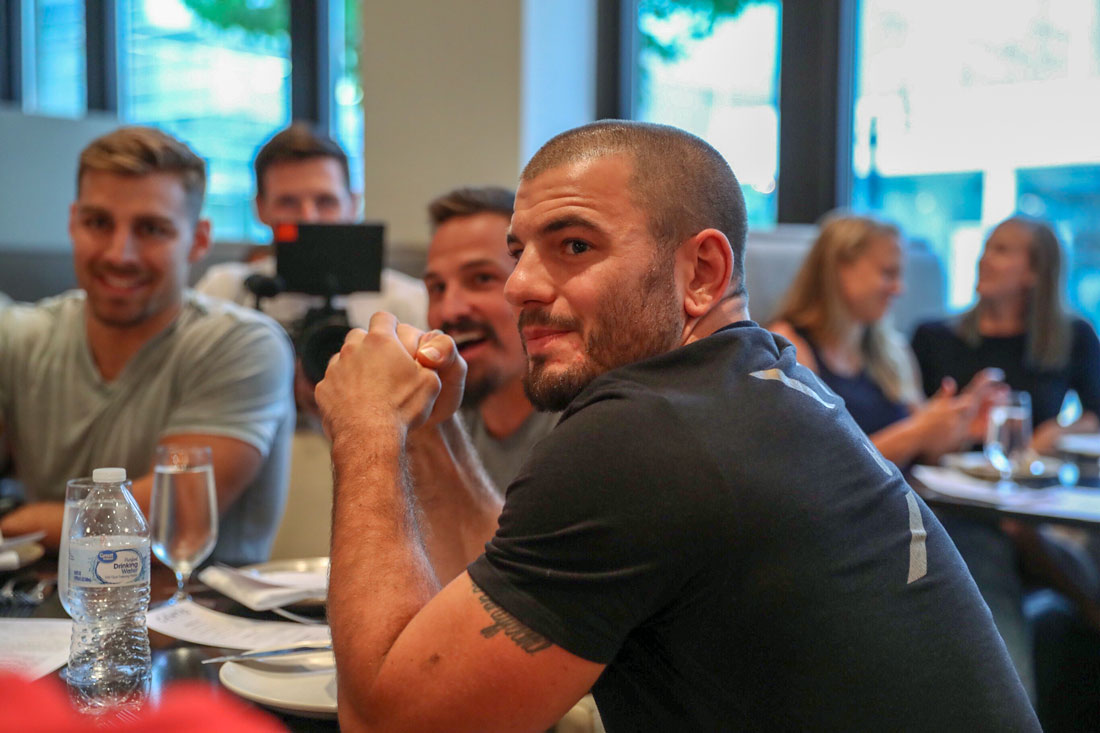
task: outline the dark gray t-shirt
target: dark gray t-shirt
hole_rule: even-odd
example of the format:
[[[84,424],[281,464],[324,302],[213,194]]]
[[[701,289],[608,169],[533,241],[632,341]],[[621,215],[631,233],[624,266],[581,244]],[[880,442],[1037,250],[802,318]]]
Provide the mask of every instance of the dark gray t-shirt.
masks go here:
[[[207,434],[234,438],[255,447],[264,458],[257,476],[221,517],[218,542],[211,559],[236,564],[266,560],[285,504],[294,411],[291,386],[293,359],[290,341],[276,322],[251,310],[187,291],[177,320],[141,347],[114,381],[105,382],[96,368],[86,339],[83,291],[74,291],[30,305],[11,305],[0,310],[0,424],[29,500],[63,501],[66,481],[103,466],[123,466],[131,478],[146,475],[153,469],[155,445],[168,435]]]
[[[576,656],[608,665],[593,691],[607,730],[743,731],[754,730],[1039,730],[1036,720],[984,603],[946,533],[896,469],[875,450],[832,392],[796,361],[792,345],[750,323],[742,323],[669,353],[607,373],[588,386],[567,408],[558,427],[537,446],[507,493],[498,532],[469,570],[473,579],[500,607]]]

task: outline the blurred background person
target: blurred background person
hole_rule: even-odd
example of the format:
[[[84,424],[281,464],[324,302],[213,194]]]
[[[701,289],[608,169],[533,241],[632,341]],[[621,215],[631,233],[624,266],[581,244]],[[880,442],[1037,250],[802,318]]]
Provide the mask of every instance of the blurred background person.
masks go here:
[[[452,336],[468,368],[461,412],[475,449],[496,487],[503,492],[519,470],[532,445],[549,432],[557,422],[557,413],[537,412],[524,392],[523,379],[526,369],[526,356],[511,306],[506,301],[502,289],[516,262],[508,253],[506,237],[513,209],[514,192],[500,187],[459,188],[434,199],[428,207],[433,233],[428,252],[424,281],[428,294],[428,326]]]
[[[1033,431],[1032,449],[1041,455],[1051,453],[1064,433],[1096,431],[1100,406],[1100,344],[1090,324],[1067,311],[1063,304],[1062,251],[1056,235],[1046,223],[1023,217],[1011,217],[992,229],[979,261],[976,305],[958,317],[922,324],[912,339],[927,391],[936,381],[948,377],[963,380],[987,367],[1000,368],[1009,387],[1030,393]],[[985,596],[1003,633],[1019,637],[1014,657],[1032,656],[1031,639],[1035,638],[1035,697],[1041,720],[1046,730],[1087,730],[1100,725],[1100,662],[1100,587],[1095,536],[1087,543],[1092,557],[1046,530],[1014,522],[987,523],[947,516],[944,521]],[[1069,389],[1077,392],[1084,411],[1076,421],[1062,426],[1057,418]],[[1053,587],[1060,595],[1046,591],[1025,605],[1026,580]],[[1031,628],[1025,627],[1025,607],[1031,617]]]
[[[966,449],[984,437],[985,426],[982,417],[991,402],[1003,392],[995,371],[980,368],[959,376],[943,375],[924,403],[919,382],[919,368],[905,342],[886,319],[891,302],[901,293],[902,254],[898,229],[866,216],[836,215],[825,218],[818,237],[795,278],[771,329],[794,342],[799,359],[845,400],[846,407],[883,455],[903,467],[918,458],[933,461],[946,453]],[[982,523],[959,516],[940,516],[967,564],[991,612],[1025,688],[1034,697],[1032,646],[1022,609],[1023,582],[1013,544],[995,523]],[[964,394],[955,394],[962,379],[971,381]]]
[[[15,475],[25,487],[27,503],[0,519],[0,530],[11,536],[44,529],[46,545],[56,550],[60,541],[66,481],[103,466],[122,466],[133,479],[132,494],[148,516],[155,450],[159,443],[211,447],[220,524],[212,560],[234,564],[266,561],[285,504],[289,447],[294,417],[289,391],[293,364],[290,343],[276,323],[255,311],[197,294],[185,287],[190,266],[205,255],[211,242],[210,222],[200,217],[206,181],[205,162],[180,141],[153,128],[125,126],[92,141],[79,156],[76,197],[68,213],[74,265],[79,288],[31,305],[13,304],[0,311],[0,433],[9,447]]]
[[[964,382],[988,367],[999,368],[1011,389],[1029,392],[1032,407],[1033,447],[1041,454],[1050,452],[1064,432],[1096,431],[1100,412],[1100,343],[1088,322],[1067,312],[1063,304],[1061,245],[1052,229],[1040,221],[1015,216],[993,228],[979,261],[976,305],[958,317],[919,325],[911,342],[920,366],[925,393],[931,393],[945,377]],[[1072,425],[1060,426],[1056,419],[1069,389],[1077,391],[1084,413]]]
[[[359,219],[359,197],[351,191],[348,161],[345,151],[327,135],[302,122],[297,122],[273,136],[260,148],[254,160],[257,218],[272,230],[278,223],[353,223]],[[392,313],[402,321],[422,327],[425,321],[425,298],[422,284],[414,278],[389,268],[383,268],[380,291],[376,293],[358,293],[348,297],[347,310],[353,326],[366,326],[372,313],[382,309]],[[241,263],[225,263],[211,267],[195,287],[197,291],[250,306],[254,305],[255,297],[244,284],[249,275],[259,274],[271,277],[276,274],[276,263],[272,253]],[[262,301],[261,308],[286,328],[292,328],[315,303],[317,297],[299,293],[282,293]]]
[[[253,164],[256,190],[255,206],[258,219],[271,230],[280,223],[353,223],[359,219],[359,198],[351,190],[348,160],[345,151],[326,134],[305,123],[297,122],[273,136],[258,151]],[[280,323],[290,334],[296,334],[308,311],[323,304],[323,298],[302,293],[285,292],[258,300],[245,283],[252,274],[272,278],[277,274],[274,254],[254,254],[245,262],[232,262],[211,266],[194,288],[199,292],[260,309]],[[344,305],[350,325],[366,327],[373,312],[380,310],[391,312],[403,321],[422,328],[426,319],[426,299],[422,283],[410,276],[389,268],[382,268],[380,292],[354,293],[347,296]],[[299,413],[299,427],[314,427],[315,406],[312,381],[305,376],[299,359],[295,370],[294,393]]]
[[[884,457],[903,468],[917,459],[933,460],[946,453],[962,449],[980,436],[982,403],[991,396],[996,374],[983,373],[960,395],[955,380],[945,378],[928,401],[922,398],[915,361],[903,337],[893,328],[887,317],[891,303],[902,291],[903,253],[897,228],[869,217],[835,214],[824,219],[819,234],[778,308],[776,320],[768,327],[796,345],[798,359],[844,400],[846,408]]]

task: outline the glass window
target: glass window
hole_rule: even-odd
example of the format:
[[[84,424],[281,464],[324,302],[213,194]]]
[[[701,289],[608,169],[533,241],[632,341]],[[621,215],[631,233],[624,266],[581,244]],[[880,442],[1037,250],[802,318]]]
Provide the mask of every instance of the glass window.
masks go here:
[[[977,260],[987,232],[996,223],[1017,212],[1042,218],[1053,224],[1065,246],[1069,265],[1069,301],[1096,324],[1100,314],[1100,136],[1096,133],[1100,112],[1100,9],[1095,0],[1025,0],[997,4],[995,12],[985,3],[950,0],[861,0],[854,139],[854,206],[879,212],[900,225],[911,237],[926,241],[946,265],[950,305],[958,310],[973,302]]]
[[[23,3],[23,66],[24,70],[23,105],[26,112],[55,116],[80,117],[86,110],[85,32],[85,9],[83,0],[35,0]]]
[[[359,0],[343,0],[343,24],[335,23],[339,32],[333,40],[333,44],[338,44],[335,89],[333,126],[335,136],[348,155],[352,189],[362,191],[364,181],[363,158],[364,136],[363,100],[358,51],[361,35]]]
[[[776,186],[778,159],[778,87],[781,3],[777,0],[698,0],[683,4],[668,0],[638,0],[637,35],[638,53],[634,70],[634,118],[679,126],[707,140],[725,156],[741,183],[745,195],[750,228],[772,228],[776,221]]]
[[[259,145],[290,121],[290,73],[287,0],[119,0],[119,113],[127,122],[154,125],[183,139],[208,161],[208,185],[204,214],[213,220],[216,239],[265,241],[270,235],[254,218],[252,159]]]

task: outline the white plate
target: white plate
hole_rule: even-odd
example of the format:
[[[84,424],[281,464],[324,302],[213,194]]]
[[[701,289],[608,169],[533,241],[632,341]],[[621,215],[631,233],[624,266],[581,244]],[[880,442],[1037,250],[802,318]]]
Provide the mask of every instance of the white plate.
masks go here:
[[[267,576],[271,580],[283,585],[295,574],[322,574],[327,578],[329,567],[329,557],[317,557],[297,559],[277,560],[240,567],[240,570],[251,574],[262,580]],[[325,597],[317,597],[296,602],[291,607],[317,606],[325,603]]]
[[[1091,458],[1100,458],[1100,434],[1074,434],[1062,436],[1059,440],[1057,446],[1059,450],[1069,453]]]
[[[226,688],[242,697],[281,712],[313,718],[335,719],[337,711],[335,667],[315,670],[304,670],[297,666],[284,668],[273,664],[269,661],[264,664],[249,662],[227,662],[222,665],[218,677]]]
[[[1000,472],[991,465],[989,461],[982,452],[968,452],[945,455],[942,460],[943,465],[953,468],[980,479],[992,481],[1000,480]],[[1044,455],[1040,459],[1041,466],[1038,472],[1027,472],[1015,469],[1011,478],[1015,481],[1026,480],[1041,480],[1057,478],[1062,464],[1061,460]]]

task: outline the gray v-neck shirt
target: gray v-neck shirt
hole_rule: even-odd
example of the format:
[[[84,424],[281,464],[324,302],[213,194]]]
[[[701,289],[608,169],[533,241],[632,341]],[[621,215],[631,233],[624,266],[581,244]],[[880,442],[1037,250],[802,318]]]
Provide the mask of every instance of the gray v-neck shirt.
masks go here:
[[[484,467],[497,488],[502,494],[519,471],[532,447],[553,429],[559,419],[559,413],[534,412],[510,435],[503,438],[496,438],[488,432],[477,408],[463,408],[461,412],[473,445],[477,452]]]
[[[83,291],[73,291],[29,305],[11,305],[0,310],[0,424],[28,500],[63,500],[66,481],[102,466],[122,466],[135,479],[152,471],[155,447],[165,436],[203,434],[231,437],[257,448],[264,460],[255,479],[221,517],[218,542],[211,559],[233,564],[266,560],[285,504],[294,411],[292,396],[293,352],[286,334],[270,319],[249,309],[187,291],[180,314],[173,323],[142,346],[113,381],[104,381],[95,365],[86,338]]]

